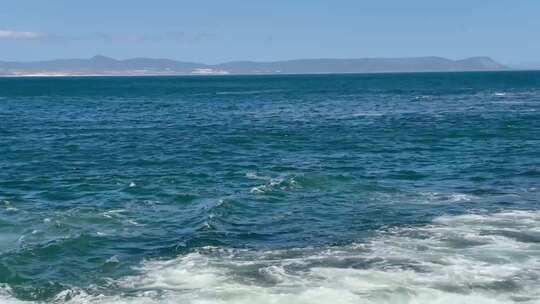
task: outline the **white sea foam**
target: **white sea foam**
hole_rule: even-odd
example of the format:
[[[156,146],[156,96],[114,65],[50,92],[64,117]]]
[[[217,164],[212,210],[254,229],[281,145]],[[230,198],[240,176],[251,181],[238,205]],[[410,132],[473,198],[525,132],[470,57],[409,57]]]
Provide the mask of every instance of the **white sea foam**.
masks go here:
[[[456,203],[465,203],[473,201],[479,198],[473,195],[460,193],[450,193],[430,192],[424,192],[420,193],[422,197],[427,199],[427,202],[431,203],[435,202]]]
[[[256,186],[250,189],[250,192],[256,194],[262,194],[271,192],[275,190],[289,190],[299,188],[299,186],[295,178],[291,177],[292,178],[271,178],[266,184],[262,185]]]
[[[20,304],[29,303],[27,302],[19,301],[11,296],[12,292],[11,288],[8,286],[4,284],[0,284],[0,303],[3,304]]]
[[[250,193],[261,194],[269,192],[270,192],[275,188],[279,186],[283,183],[284,183],[284,179],[279,178],[275,178],[273,179],[272,179],[267,183],[263,185],[256,186],[250,189]]]
[[[127,211],[126,209],[114,209],[112,210],[106,211],[102,213],[102,216],[108,218],[121,218],[125,217],[124,213],[128,212]]]
[[[92,295],[78,291],[65,298],[69,304],[88,303],[129,303],[133,304],[176,303],[208,304],[245,303],[275,304],[280,303],[393,303],[458,303],[540,303],[540,211],[511,211],[493,214],[472,214],[457,216],[445,216],[437,218],[429,226],[392,228],[381,232],[366,242],[337,247],[266,251],[238,250],[210,247],[168,261],[147,261],[140,266],[138,275],[126,277],[113,283],[118,289],[130,291],[116,296]]]
[[[3,200],[3,205],[6,211],[9,212],[17,212],[18,210],[18,208],[14,207],[10,201],[5,200],[4,202]]]
[[[250,192],[256,194],[263,194],[278,190],[284,191],[296,189],[301,188],[300,184],[297,181],[296,176],[284,175],[277,177],[272,178],[272,177],[258,175],[255,173],[247,173],[246,176],[247,178],[255,180],[264,180],[267,182],[261,185],[255,186],[250,189]]]

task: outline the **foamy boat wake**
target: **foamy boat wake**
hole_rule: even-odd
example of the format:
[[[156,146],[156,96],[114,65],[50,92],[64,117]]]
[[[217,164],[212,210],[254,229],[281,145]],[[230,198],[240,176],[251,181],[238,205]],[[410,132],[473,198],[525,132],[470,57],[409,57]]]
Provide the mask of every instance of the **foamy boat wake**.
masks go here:
[[[195,304],[224,303],[457,303],[540,303],[540,211],[511,211],[484,215],[475,214],[437,217],[430,225],[419,227],[397,228],[381,231],[366,242],[347,246],[269,251],[240,250],[206,247],[172,260],[144,262],[138,270],[139,274],[111,282],[107,293],[88,290],[67,290],[57,295],[55,303],[191,303]],[[9,286],[0,290],[0,303],[25,303],[10,296]]]

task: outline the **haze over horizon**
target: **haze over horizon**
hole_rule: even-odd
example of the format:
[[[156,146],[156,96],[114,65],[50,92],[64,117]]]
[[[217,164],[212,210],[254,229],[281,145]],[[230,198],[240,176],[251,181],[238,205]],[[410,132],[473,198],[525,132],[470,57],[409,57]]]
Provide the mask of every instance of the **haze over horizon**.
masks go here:
[[[297,1],[293,3],[282,0],[265,3],[250,3],[242,1],[215,2],[206,0],[192,3],[167,0],[151,3],[132,2],[121,0],[112,3],[102,0],[85,3],[62,0],[48,3],[25,0],[6,0],[0,13],[0,61],[29,61],[72,58],[88,58],[98,54],[120,59],[140,57],[164,58],[213,64],[237,60],[272,61],[305,58],[352,58],[437,56],[456,59],[478,56],[488,56],[504,64],[519,65],[539,63],[540,42],[533,38],[540,31],[540,20],[535,17],[540,8],[540,2],[534,1],[483,3],[460,0],[449,3],[436,3],[425,0],[416,0],[399,3],[395,1],[343,1],[338,5],[323,1]]]

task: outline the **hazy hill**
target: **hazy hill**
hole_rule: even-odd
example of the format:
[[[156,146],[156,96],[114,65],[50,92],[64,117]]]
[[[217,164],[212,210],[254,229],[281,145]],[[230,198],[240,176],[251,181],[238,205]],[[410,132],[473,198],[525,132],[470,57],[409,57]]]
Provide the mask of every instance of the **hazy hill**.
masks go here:
[[[487,57],[478,57],[455,61],[449,59],[438,57],[420,57],[416,58],[378,58],[356,59],[305,59],[285,61],[267,62],[252,62],[246,61],[232,62],[216,65],[216,68],[239,74],[265,73],[290,73],[294,74],[301,73],[359,73],[404,72],[443,71],[480,71],[501,70],[506,68],[504,66]]]
[[[331,73],[373,73],[396,72],[432,72],[455,71],[494,71],[507,69],[503,65],[488,57],[476,57],[459,60],[454,60],[438,57],[392,58],[338,59],[303,59],[283,61],[267,62],[238,61],[212,65],[200,63],[178,61],[167,59],[137,58],[124,60],[118,60],[103,56],[96,56],[89,59],[65,59],[45,61],[25,62],[10,62],[0,61],[0,75],[8,76],[13,75],[166,75],[215,74],[308,74]]]

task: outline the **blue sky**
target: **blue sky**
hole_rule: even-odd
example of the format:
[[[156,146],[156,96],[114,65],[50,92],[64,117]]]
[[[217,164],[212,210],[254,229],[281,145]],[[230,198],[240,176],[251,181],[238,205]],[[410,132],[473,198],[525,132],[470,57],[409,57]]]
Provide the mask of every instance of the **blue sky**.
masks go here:
[[[364,1],[360,0],[275,0],[261,1],[217,0],[177,1],[169,0],[86,0],[2,0],[0,4],[0,60],[35,60],[59,58],[86,57],[101,54],[117,58],[143,57],[156,57],[212,63],[234,60],[275,60],[301,58],[323,58],[400,57],[433,55],[454,58],[485,55],[506,63],[540,62],[540,0],[393,0]]]

